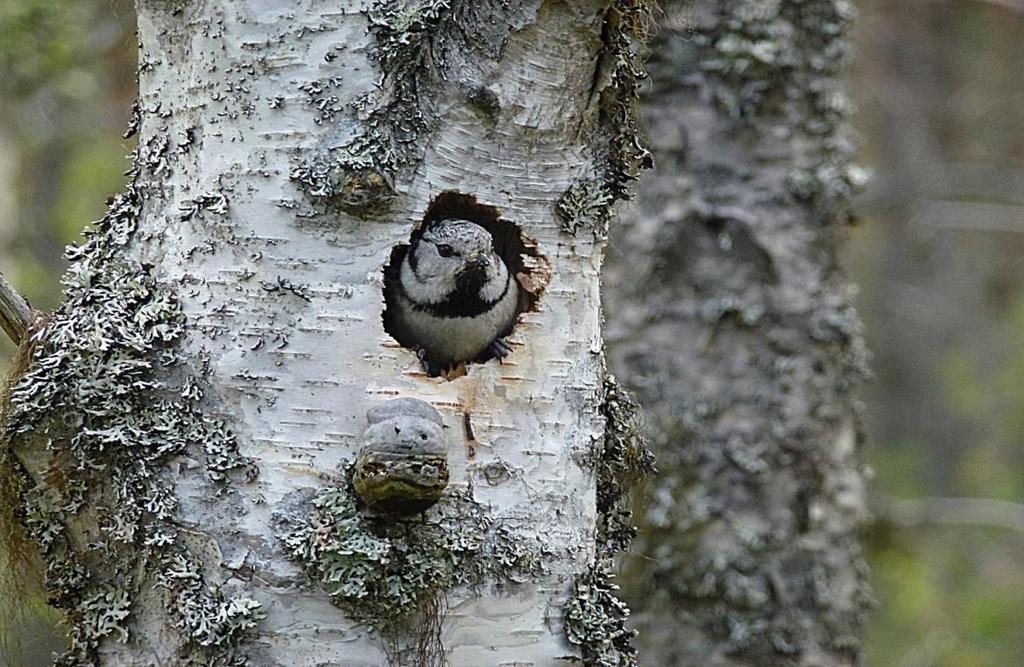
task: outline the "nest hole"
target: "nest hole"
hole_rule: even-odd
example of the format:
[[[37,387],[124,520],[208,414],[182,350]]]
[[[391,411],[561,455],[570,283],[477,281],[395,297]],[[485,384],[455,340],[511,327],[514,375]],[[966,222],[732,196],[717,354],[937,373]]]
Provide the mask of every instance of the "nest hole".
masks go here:
[[[413,228],[408,242],[394,246],[384,270],[385,306],[382,319],[385,331],[402,346],[413,351],[419,350],[416,341],[405,339],[396,320],[395,307],[388,295],[394,294],[399,282],[400,267],[412,243],[432,224],[448,219],[466,220],[481,226],[492,235],[494,250],[505,263],[520,289],[512,333],[518,325],[524,312],[536,312],[544,289],[550,278],[550,268],[536,241],[525,235],[519,225],[502,217],[498,207],[478,202],[475,196],[454,191],[444,191],[431,200],[421,220]],[[494,357],[486,355],[453,365],[437,367],[420,353],[425,370],[429,376],[451,379],[465,375],[467,364],[487,362]]]

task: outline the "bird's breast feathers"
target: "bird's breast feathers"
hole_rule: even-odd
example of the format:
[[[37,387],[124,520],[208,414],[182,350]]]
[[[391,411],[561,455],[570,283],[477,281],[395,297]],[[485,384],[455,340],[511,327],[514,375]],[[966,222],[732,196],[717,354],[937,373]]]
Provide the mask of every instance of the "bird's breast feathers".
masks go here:
[[[439,362],[448,363],[474,359],[481,355],[494,340],[510,329],[516,316],[519,286],[513,277],[508,276],[506,284],[497,301],[482,310],[478,307],[485,302],[477,297],[478,304],[467,304],[460,301],[459,297],[437,304],[424,305],[415,302],[400,289],[399,317],[406,335]]]

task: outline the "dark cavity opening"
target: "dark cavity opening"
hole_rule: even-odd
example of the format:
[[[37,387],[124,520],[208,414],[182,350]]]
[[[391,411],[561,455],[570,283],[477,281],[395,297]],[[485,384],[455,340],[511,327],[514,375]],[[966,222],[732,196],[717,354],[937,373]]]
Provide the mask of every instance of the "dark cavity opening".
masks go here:
[[[550,269],[536,242],[523,234],[519,226],[513,222],[502,218],[500,210],[495,206],[479,203],[475,196],[446,190],[430,201],[421,221],[411,231],[409,242],[395,245],[384,269],[384,285],[385,307],[382,320],[385,331],[402,346],[417,353],[428,376],[452,379],[465,374],[467,363],[483,363],[496,357],[488,350],[472,359],[450,363],[427,352],[403,325],[398,313],[402,308],[399,294],[401,286],[400,269],[410,249],[430,227],[449,219],[470,221],[484,228],[492,237],[494,250],[507,266],[510,274],[519,287],[519,297],[511,330],[502,335],[509,335],[518,323],[522,313],[536,310],[542,293],[550,277]],[[450,320],[455,331],[467,323],[457,317]]]

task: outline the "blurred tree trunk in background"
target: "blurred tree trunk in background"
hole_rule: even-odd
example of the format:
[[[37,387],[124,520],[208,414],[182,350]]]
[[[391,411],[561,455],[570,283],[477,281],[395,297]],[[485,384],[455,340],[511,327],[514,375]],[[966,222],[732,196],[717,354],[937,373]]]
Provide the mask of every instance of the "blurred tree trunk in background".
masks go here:
[[[859,323],[850,301],[851,291],[837,268],[837,252],[849,220],[848,196],[864,176],[851,166],[850,109],[845,92],[853,7],[844,0],[784,1],[667,2],[649,65],[653,83],[644,111],[655,149],[656,170],[645,178],[633,218],[612,236],[606,304],[608,341],[613,368],[643,404],[661,473],[653,482],[642,534],[644,560],[629,567],[625,587],[637,613],[644,664],[710,667],[721,665],[857,665],[868,593],[857,528],[864,515],[859,418],[853,392],[866,372]]]

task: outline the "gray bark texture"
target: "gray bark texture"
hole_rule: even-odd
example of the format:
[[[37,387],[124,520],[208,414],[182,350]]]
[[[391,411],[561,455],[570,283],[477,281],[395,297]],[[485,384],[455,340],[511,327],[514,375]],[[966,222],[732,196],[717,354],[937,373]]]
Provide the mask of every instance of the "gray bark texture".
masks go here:
[[[714,667],[859,664],[863,615],[869,600],[857,529],[865,514],[858,403],[852,393],[866,372],[858,320],[836,258],[849,220],[848,197],[865,177],[850,163],[853,149],[845,89],[853,8],[846,0],[666,2],[648,65],[652,80],[642,111],[655,151],[655,170],[643,178],[636,208],[612,235],[607,267],[606,336],[612,368],[643,405],[659,473],[650,486],[638,557],[629,565],[626,588],[637,613],[642,664]]]
[[[70,642],[58,665],[227,665],[292,666],[636,664],[624,608],[614,596],[610,558],[632,535],[623,500],[627,479],[648,465],[635,434],[633,404],[606,372],[600,328],[600,272],[610,205],[623,197],[646,156],[635,135],[633,104],[638,72],[631,44],[646,20],[643,1],[454,0],[139,0],[139,97],[129,134],[139,134],[130,184],[78,247],[70,248],[63,305],[29,330],[5,405],[0,507],[8,513],[8,543],[28,535],[41,552],[50,601],[65,613]],[[468,218],[487,226],[530,297],[510,338],[511,355],[434,378],[384,330],[382,282],[395,250],[428,218]],[[353,461],[364,446],[387,439],[388,431],[430,434],[429,466],[449,484],[439,503],[413,518],[380,517],[364,510],[349,481]],[[414,459],[395,464],[422,471]]]

